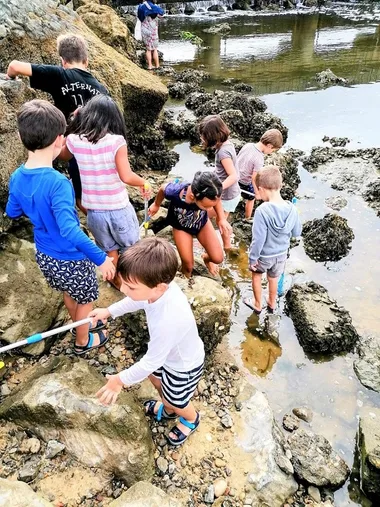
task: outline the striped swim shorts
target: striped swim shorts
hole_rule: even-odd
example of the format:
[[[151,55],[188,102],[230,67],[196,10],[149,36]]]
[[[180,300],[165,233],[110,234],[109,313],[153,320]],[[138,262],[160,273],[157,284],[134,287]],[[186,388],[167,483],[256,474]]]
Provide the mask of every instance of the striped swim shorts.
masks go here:
[[[166,401],[170,403],[174,407],[182,409],[186,407],[193,396],[199,381],[203,373],[203,363],[200,366],[187,372],[178,372],[166,366],[164,366],[154,372],[153,375],[161,381],[162,394]]]

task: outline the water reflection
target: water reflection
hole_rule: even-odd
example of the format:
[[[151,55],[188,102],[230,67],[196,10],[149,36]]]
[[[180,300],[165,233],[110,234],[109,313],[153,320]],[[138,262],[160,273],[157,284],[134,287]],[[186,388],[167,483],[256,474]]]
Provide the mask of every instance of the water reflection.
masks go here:
[[[329,67],[338,75],[348,78],[351,83],[361,83],[380,79],[380,25],[376,23],[360,22],[321,13],[315,14],[294,14],[279,16],[245,13],[235,14],[227,13],[216,19],[230,24],[231,32],[226,36],[202,32],[215,22],[215,17],[206,15],[195,17],[169,17],[162,22],[160,48],[164,53],[166,61],[172,63],[180,68],[190,66],[196,68],[204,65],[211,74],[211,80],[204,85],[211,89],[227,78],[238,78],[253,85],[256,94],[273,93],[290,90],[304,90],[315,84],[314,79],[315,74]],[[179,31],[186,30],[193,32],[204,40],[206,48],[199,50],[189,43],[180,41]]]

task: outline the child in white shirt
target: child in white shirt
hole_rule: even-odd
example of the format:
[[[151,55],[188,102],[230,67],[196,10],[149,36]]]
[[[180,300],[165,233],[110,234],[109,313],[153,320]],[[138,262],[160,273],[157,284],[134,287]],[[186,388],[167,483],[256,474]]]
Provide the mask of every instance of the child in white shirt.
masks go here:
[[[194,316],[186,297],[173,280],[178,268],[178,261],[174,249],[167,241],[157,238],[147,238],[135,244],[120,256],[118,263],[118,271],[121,283],[121,290],[127,297],[105,309],[95,309],[88,315],[96,321],[119,316],[143,309],[146,314],[150,339],[147,352],[142,359],[130,367],[116,375],[107,375],[108,382],[97,394],[103,404],[110,404],[115,402],[123,386],[133,385],[148,377],[161,395],[161,401],[149,400],[144,403],[146,413],[157,418],[175,419],[179,416],[179,423],[173,427],[167,438],[171,445],[181,445],[199,425],[199,416],[190,400],[203,373],[204,349],[203,343],[199,336]]]

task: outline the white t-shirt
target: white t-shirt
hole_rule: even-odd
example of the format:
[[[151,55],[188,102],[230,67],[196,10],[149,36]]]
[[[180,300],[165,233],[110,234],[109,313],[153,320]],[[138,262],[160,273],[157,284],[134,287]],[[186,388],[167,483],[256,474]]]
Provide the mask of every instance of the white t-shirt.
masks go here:
[[[140,382],[162,366],[166,366],[178,372],[184,372],[189,371],[203,364],[205,355],[203,343],[199,336],[195,319],[190,306],[185,295],[175,282],[171,282],[168,289],[154,304],[147,301],[135,301],[128,297],[112,305],[108,309],[113,318],[143,309],[146,314],[150,339],[147,352],[142,359],[127,369],[120,372],[120,378],[124,384],[131,385]]]

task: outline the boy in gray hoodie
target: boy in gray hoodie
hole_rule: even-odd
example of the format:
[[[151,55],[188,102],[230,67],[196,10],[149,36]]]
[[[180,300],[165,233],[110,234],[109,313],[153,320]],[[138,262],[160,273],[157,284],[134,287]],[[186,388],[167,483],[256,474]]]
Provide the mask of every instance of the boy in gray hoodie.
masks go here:
[[[253,299],[245,298],[243,302],[257,314],[261,314],[262,306],[262,288],[261,281],[263,273],[267,273],[267,277],[269,286],[268,313],[273,313],[276,303],[278,280],[284,270],[288,250],[290,246],[290,238],[300,236],[302,228],[297,209],[292,203],[282,199],[280,192],[282,185],[282,177],[279,168],[275,166],[267,166],[258,173],[256,180],[256,185],[259,190],[261,198],[265,202],[255,210],[252,232],[253,236],[249,254],[249,263],[252,273]]]

